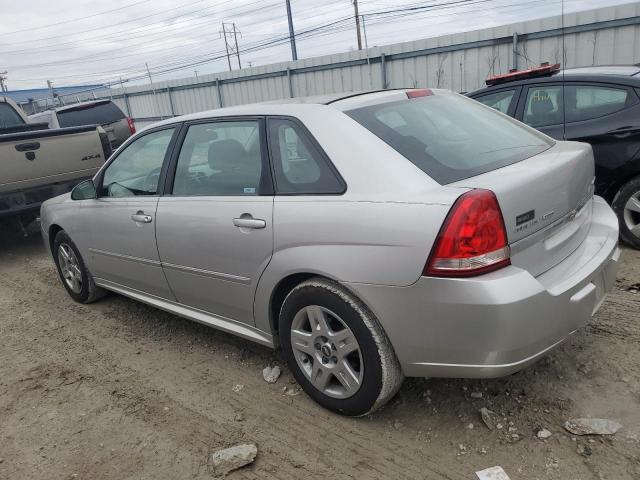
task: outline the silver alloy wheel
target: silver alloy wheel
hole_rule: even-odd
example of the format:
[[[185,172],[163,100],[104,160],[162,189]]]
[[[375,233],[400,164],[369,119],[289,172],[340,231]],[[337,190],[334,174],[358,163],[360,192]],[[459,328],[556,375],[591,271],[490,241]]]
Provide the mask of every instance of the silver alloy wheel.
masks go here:
[[[291,328],[291,343],[296,361],[298,365],[316,389],[333,398],[344,399],[353,396],[359,389],[363,381],[364,367],[362,356],[358,342],[352,331],[340,317],[326,308],[312,304],[302,309],[295,315]]]
[[[630,197],[625,205],[623,214],[625,225],[634,236],[640,238],[640,191],[630,196]]]
[[[61,243],[58,248],[58,259],[63,278],[65,282],[72,292],[79,294],[82,290],[82,274],[80,269],[79,262],[72,248],[67,243]]]

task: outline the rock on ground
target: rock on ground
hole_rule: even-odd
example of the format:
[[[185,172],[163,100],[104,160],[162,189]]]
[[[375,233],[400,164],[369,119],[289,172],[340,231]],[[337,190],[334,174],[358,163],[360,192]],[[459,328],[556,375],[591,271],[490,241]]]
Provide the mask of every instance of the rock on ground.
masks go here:
[[[537,436],[540,439],[546,439],[552,436],[552,433],[548,430],[543,428],[539,430],[538,429]]]
[[[245,466],[253,462],[257,454],[257,448],[255,444],[243,444],[218,451],[212,454],[211,461],[215,475],[222,476],[227,474],[232,471]]]
[[[493,430],[497,428],[501,428],[500,424],[500,417],[494,412],[484,407],[480,409],[480,414],[483,421],[489,430]]]
[[[477,471],[476,474],[478,480],[510,480],[510,477],[506,473],[502,467],[498,466],[494,466],[481,471]]]
[[[281,371],[280,367],[276,365],[276,366],[272,367],[268,366],[264,368],[262,372],[264,380],[268,383],[276,383],[281,373]]]
[[[622,425],[614,421],[606,419],[590,418],[576,418],[566,421],[564,426],[566,430],[576,435],[609,435],[614,434],[622,428]]]

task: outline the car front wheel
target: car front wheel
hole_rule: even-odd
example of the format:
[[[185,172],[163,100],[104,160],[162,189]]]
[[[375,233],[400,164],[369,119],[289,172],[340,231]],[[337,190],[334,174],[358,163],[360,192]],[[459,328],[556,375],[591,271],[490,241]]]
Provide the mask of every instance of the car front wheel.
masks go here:
[[[397,391],[404,379],[394,351],[385,333],[372,313],[353,295],[337,283],[323,278],[315,278],[304,282],[295,287],[285,299],[280,312],[280,339],[284,353],[296,379],[308,395],[325,408],[349,416],[361,416],[372,412],[387,402]]]
[[[80,303],[90,303],[102,297],[107,292],[96,286],[91,274],[87,268],[77,247],[65,231],[59,231],[55,237],[53,249],[53,256],[61,280],[69,295],[76,301]]]
[[[626,243],[640,250],[640,177],[636,177],[624,185],[616,195],[613,201],[613,208],[619,219],[620,227],[620,236]]]

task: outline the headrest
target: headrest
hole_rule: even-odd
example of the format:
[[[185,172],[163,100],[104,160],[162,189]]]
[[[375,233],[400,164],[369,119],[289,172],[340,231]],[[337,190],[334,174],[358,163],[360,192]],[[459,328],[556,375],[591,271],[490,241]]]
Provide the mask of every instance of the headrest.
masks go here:
[[[235,165],[243,161],[247,153],[243,146],[239,141],[230,139],[216,141],[210,144],[208,152],[208,162],[211,169],[216,170],[228,170],[230,166]]]
[[[554,110],[553,102],[551,100],[548,95],[533,101],[531,105],[531,112],[535,115],[546,114]]]

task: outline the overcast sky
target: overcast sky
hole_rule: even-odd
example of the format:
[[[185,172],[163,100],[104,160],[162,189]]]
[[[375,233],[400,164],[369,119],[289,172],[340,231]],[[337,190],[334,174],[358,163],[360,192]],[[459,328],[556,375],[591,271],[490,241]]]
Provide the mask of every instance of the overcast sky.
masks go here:
[[[239,31],[238,38],[243,66],[259,65],[292,59],[287,37],[288,33],[285,0],[112,0],[106,3],[89,0],[0,0],[0,73],[6,69],[9,89],[45,87],[48,78],[57,86],[110,82],[122,77],[134,79],[146,73],[146,63],[156,80],[193,76],[196,69],[200,75],[228,69],[224,40],[220,37],[221,22],[234,22]],[[364,14],[368,46],[381,45],[489,27],[533,18],[560,15],[562,0],[435,0],[418,2],[403,0],[360,0],[360,13]],[[357,47],[353,19],[344,19],[354,14],[351,0],[291,0],[296,34],[302,34],[297,43],[298,57],[303,58],[351,50]],[[565,0],[564,11],[569,12],[626,3],[630,0]],[[405,7],[426,7],[430,9],[380,14]],[[204,62],[196,66],[186,66],[195,62]],[[337,22],[316,30],[307,30]],[[231,65],[237,69],[237,59]]]

